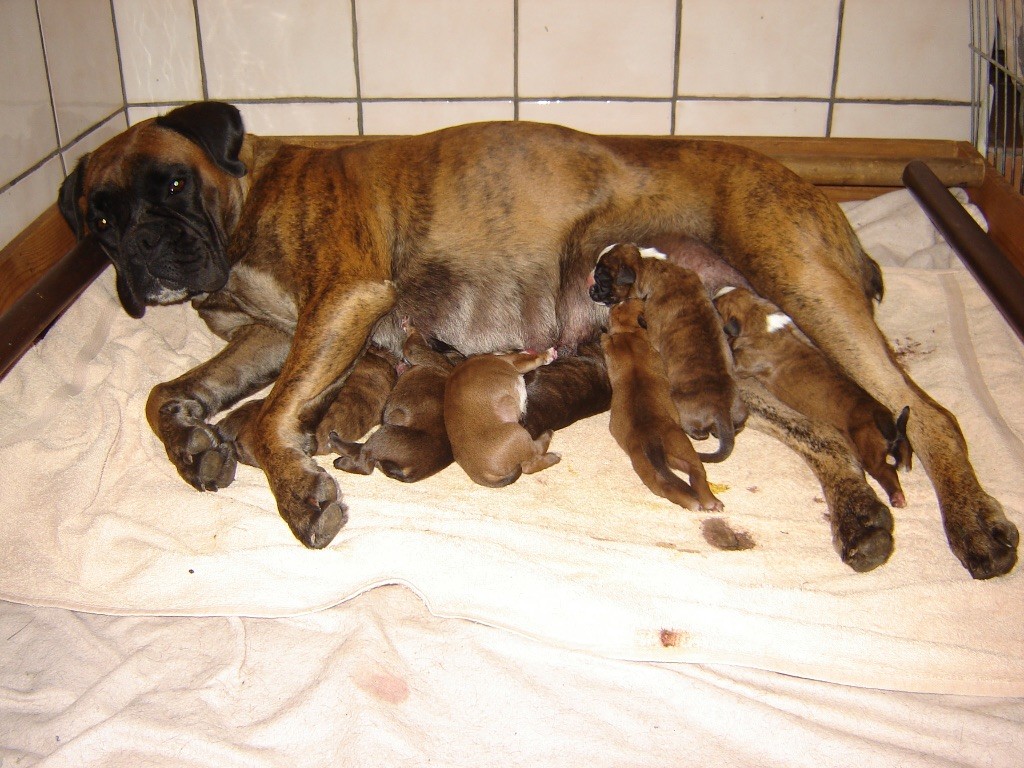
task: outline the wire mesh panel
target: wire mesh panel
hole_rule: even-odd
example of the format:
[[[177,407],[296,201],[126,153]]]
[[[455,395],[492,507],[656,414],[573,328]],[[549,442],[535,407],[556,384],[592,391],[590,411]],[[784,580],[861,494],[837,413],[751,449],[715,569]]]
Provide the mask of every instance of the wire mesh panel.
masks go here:
[[[972,140],[977,148],[1018,191],[1024,192],[1024,175],[1022,167],[1022,148],[1024,144],[1024,47],[1024,0],[971,0],[972,74]]]

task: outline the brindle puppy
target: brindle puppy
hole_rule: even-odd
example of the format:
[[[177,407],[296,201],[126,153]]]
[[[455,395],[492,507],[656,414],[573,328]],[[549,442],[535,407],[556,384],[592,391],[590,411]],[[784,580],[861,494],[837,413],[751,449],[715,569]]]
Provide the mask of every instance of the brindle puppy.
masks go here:
[[[832,425],[846,435],[867,472],[878,481],[895,507],[905,507],[906,499],[897,475],[897,469],[910,469],[912,458],[911,447],[905,432],[909,411],[906,406],[895,420],[892,413],[839,370],[793,326],[792,321],[773,304],[742,287],[721,292],[714,302],[731,342],[737,374],[742,377],[754,377],[782,402],[807,417]]]
[[[534,440],[520,422],[527,405],[527,394],[523,374],[554,361],[556,350],[550,348],[543,353],[521,352],[498,355],[478,355],[461,362],[450,374],[445,390],[444,417],[455,460],[476,483],[492,487],[501,487],[516,481],[522,473],[535,473],[560,461],[560,454],[547,452],[553,434],[549,429]]]
[[[546,431],[557,431],[581,419],[607,411],[611,400],[611,388],[604,359],[599,342],[595,341],[581,345],[574,356],[561,357],[524,375],[528,406],[521,422],[533,438],[537,438]]]
[[[608,332],[603,335],[601,341],[612,386],[610,428],[613,436],[629,457],[636,473],[652,492],[687,509],[722,510],[724,505],[712,493],[699,457],[680,425],[676,408],[669,394],[669,383],[659,356],[650,343],[643,316],[644,303],[637,299],[629,299],[614,306],[610,312]],[[671,471],[670,467],[689,474],[689,485]]]
[[[459,356],[454,353],[446,355],[434,350],[420,332],[406,323],[407,338],[403,347],[404,359],[408,366],[400,375],[384,407],[382,426],[362,444],[343,440],[335,433],[331,434],[330,444],[339,455],[333,466],[348,472],[367,475],[376,467],[389,477],[404,482],[414,482],[433,475],[448,466],[454,460],[445,427],[443,402],[446,381]]]
[[[678,409],[682,428],[693,439],[704,439],[712,432],[720,438],[717,452],[698,454],[704,462],[725,461],[733,449],[735,432],[746,420],[746,409],[736,390],[729,348],[718,317],[704,287],[694,272],[667,261],[663,255],[647,256],[634,244],[615,244],[602,253],[592,274],[590,293],[592,300],[611,305],[631,296],[645,300],[644,313],[652,342],[663,360],[671,387],[671,396]]]
[[[372,345],[355,363],[343,386],[328,408],[312,436],[313,444],[310,450],[312,455],[323,455],[333,451],[330,436],[335,433],[341,440],[358,440],[381,421],[385,403],[397,379],[396,367],[399,361],[390,351]],[[262,399],[248,401],[235,409],[216,426],[225,439],[234,441],[238,461],[251,466],[258,466],[251,449],[252,425],[263,403]],[[201,454],[205,461],[217,460],[222,455],[214,450]],[[206,474],[216,474],[211,467],[206,470]]]

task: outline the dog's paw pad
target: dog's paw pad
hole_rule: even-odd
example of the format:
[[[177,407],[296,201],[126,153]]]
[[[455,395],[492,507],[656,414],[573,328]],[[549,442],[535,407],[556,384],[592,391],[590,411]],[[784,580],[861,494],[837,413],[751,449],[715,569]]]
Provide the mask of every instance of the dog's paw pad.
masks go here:
[[[851,541],[844,546],[842,554],[842,560],[855,571],[859,573],[870,571],[885,563],[892,554],[894,543],[891,531],[884,528],[869,528],[862,531]]]
[[[215,448],[204,452],[199,456],[196,466],[197,470],[197,479],[203,490],[216,491],[227,486],[233,481],[237,466],[237,461],[231,443],[222,443]]]

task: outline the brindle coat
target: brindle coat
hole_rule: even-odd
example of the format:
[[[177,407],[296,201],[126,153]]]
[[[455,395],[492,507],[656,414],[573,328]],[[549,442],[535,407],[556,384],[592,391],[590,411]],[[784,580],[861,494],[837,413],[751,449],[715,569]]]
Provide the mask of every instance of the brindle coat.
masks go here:
[[[620,243],[602,253],[591,276],[589,293],[592,299],[609,305],[629,296],[645,301],[644,315],[652,344],[661,356],[669,382],[671,397],[677,408],[682,429],[693,439],[704,440],[713,432],[720,440],[717,452],[697,454],[706,462],[723,462],[732,452],[736,430],[745,423],[747,412],[735,385],[732,356],[719,318],[703,284],[694,271],[660,258],[643,258],[637,245]]]
[[[670,395],[670,385],[659,355],[648,338],[643,300],[632,298],[616,304],[610,311],[608,331],[600,337],[612,386],[610,430],[617,443],[629,457],[635,472],[652,492],[687,509],[722,510],[724,505],[712,493],[701,460],[681,426],[675,404]],[[689,476],[689,485],[673,473],[672,468]]]

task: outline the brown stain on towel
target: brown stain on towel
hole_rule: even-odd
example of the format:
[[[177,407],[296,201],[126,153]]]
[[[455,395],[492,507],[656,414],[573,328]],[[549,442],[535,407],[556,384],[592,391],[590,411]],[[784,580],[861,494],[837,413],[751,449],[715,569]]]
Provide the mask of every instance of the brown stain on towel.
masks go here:
[[[704,520],[701,526],[702,534],[707,542],[718,549],[728,551],[740,551],[752,549],[755,545],[753,538],[746,531],[736,531],[722,518],[715,517]]]
[[[677,647],[680,643],[686,639],[686,634],[680,631],[671,629],[662,629],[659,635],[659,640],[662,646],[666,648],[672,648]]]

